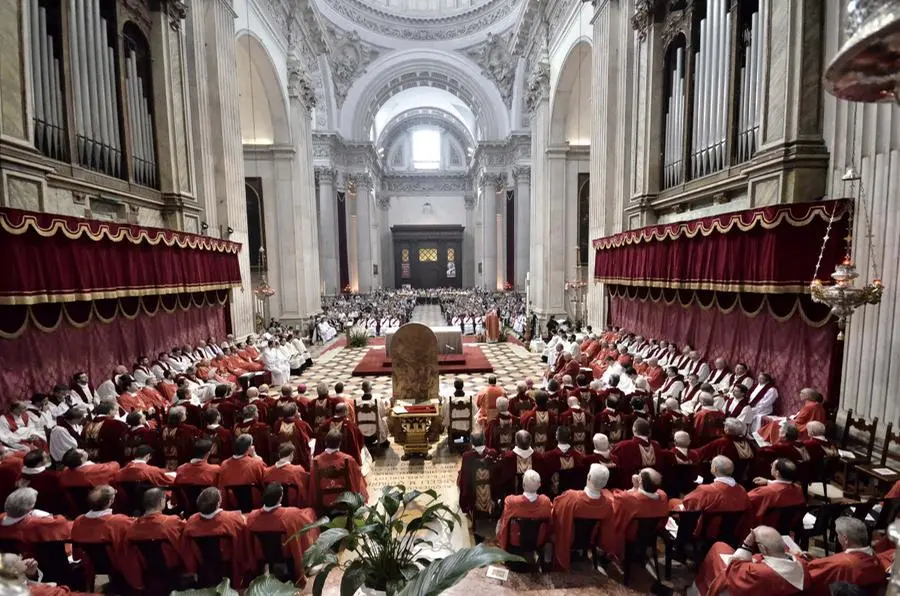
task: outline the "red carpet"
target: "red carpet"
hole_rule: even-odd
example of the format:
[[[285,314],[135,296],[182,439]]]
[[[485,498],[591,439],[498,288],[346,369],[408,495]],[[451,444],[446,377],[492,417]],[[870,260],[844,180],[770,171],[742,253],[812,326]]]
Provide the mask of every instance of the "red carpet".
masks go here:
[[[463,354],[439,355],[439,374],[484,373],[493,372],[493,367],[478,346],[465,345]],[[368,351],[363,358],[352,372],[352,376],[367,376],[392,375],[391,359],[386,357],[384,350],[378,349],[373,349]]]
[[[322,351],[323,354],[333,349],[346,346],[346,336],[342,334],[336,338],[332,344]],[[385,345],[385,336],[368,337],[368,346],[381,346]],[[463,336],[462,340],[464,344],[476,343],[476,336]]]

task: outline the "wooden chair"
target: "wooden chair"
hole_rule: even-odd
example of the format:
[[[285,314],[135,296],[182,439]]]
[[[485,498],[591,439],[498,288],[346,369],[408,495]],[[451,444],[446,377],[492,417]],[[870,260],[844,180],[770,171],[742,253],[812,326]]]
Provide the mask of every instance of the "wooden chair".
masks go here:
[[[570,547],[573,557],[586,557],[590,553],[594,568],[598,569],[601,565],[600,549],[596,546],[601,534],[601,528],[602,520],[591,518],[575,518],[573,521],[573,539]]]
[[[188,485],[177,485],[173,487],[173,491],[176,497],[176,501],[182,515],[185,519],[197,512],[197,507],[196,503],[200,493],[207,487],[203,485]]]
[[[221,541],[227,537],[221,536],[206,536],[202,537],[191,537],[191,541],[195,544],[200,553],[200,560],[197,567],[197,588],[208,588],[217,586],[225,577],[231,577],[231,566],[223,558],[221,552]]]
[[[167,541],[162,539],[131,541],[132,545],[139,551],[143,560],[143,575],[144,587],[143,594],[147,596],[164,596],[169,594],[174,590],[183,586],[178,585],[178,576],[169,569],[162,547]]]
[[[69,505],[69,509],[71,517],[76,517],[85,513],[91,509],[88,503],[88,496],[93,487],[86,486],[74,486],[65,488],[67,498]]]
[[[900,479],[900,471],[887,465],[887,458],[890,451],[891,443],[900,444],[900,432],[896,433],[892,432],[893,426],[893,422],[889,422],[886,428],[885,436],[880,457],[877,463],[858,464],[854,468],[856,481],[855,482],[855,494],[859,495],[859,485],[862,478],[865,478],[872,487],[872,495],[882,494],[880,490],[884,484],[893,483]],[[891,470],[891,473],[875,472],[882,469],[887,470]]]
[[[672,559],[685,563],[690,560],[695,561],[698,566],[703,557],[699,552],[699,543],[695,538],[695,533],[703,511],[673,511],[671,516],[678,526],[676,532],[665,528],[659,532],[658,536],[663,539],[665,550],[664,556],[665,574],[667,580],[671,579]]]
[[[253,531],[252,536],[259,543],[264,559],[264,564],[268,566],[270,575],[275,576],[278,580],[293,584],[295,571],[295,563],[293,557],[284,553],[284,545],[287,538],[284,532],[271,532]]]
[[[776,529],[782,535],[790,535],[795,532],[798,526],[802,524],[802,520],[806,511],[806,505],[772,508],[765,513],[763,519],[768,520],[773,520],[770,525]]]
[[[841,464],[841,457],[837,455],[827,456],[810,460],[809,465],[809,482],[805,489],[807,494],[811,486],[816,483],[821,483],[822,487],[822,495],[821,500],[827,503],[831,502],[831,498],[828,495],[828,486],[835,477],[837,471]],[[818,495],[813,495],[813,499],[819,499]]]
[[[875,417],[870,424],[865,418],[861,417],[857,419],[853,419],[853,409],[847,411],[846,421],[840,443],[840,449],[853,453],[853,458],[841,457],[843,475],[841,489],[845,490],[849,483],[849,478],[857,466],[871,464],[879,418]],[[856,443],[851,444],[851,431],[856,431],[862,435],[862,448]]]
[[[547,541],[548,530],[551,518],[512,518],[509,522],[509,531],[518,530],[519,538],[519,545],[513,545],[509,544],[506,549],[507,552],[521,556],[526,559],[525,567],[536,567],[538,571],[544,572],[543,549]],[[516,566],[523,567],[521,564],[512,564],[510,568],[516,570]],[[544,536],[540,536],[543,529]]]
[[[826,557],[829,553],[829,537],[833,537],[835,519],[836,520],[848,506],[844,504],[826,504],[824,505],[813,505],[807,506],[805,514],[811,514],[816,518],[811,528],[806,528],[803,523],[799,524],[795,533],[797,545],[804,551],[808,551],[810,540],[821,536]]]
[[[630,582],[632,568],[635,564],[642,568],[647,562],[649,552],[654,564],[655,576],[660,579],[657,546],[657,537],[666,524],[667,517],[656,517],[654,518],[643,518],[633,519],[630,525],[636,528],[634,540],[626,540],[624,556],[622,564],[623,570],[623,582],[626,587]],[[628,529],[625,536],[629,536]]]
[[[118,594],[130,594],[131,590],[124,577],[112,562],[108,552],[112,544],[108,542],[86,543],[82,542],[78,543],[72,542],[73,551],[80,551],[88,562],[86,566],[90,573],[87,583],[87,589],[90,593],[95,591],[96,575],[106,575],[109,579],[109,583],[106,588],[107,593]]]
[[[255,508],[254,501],[254,491],[257,489],[255,485],[247,484],[243,485],[226,486],[225,489],[231,496],[230,500],[242,513],[246,514],[250,512]]]
[[[358,401],[356,407],[356,416],[358,425],[363,435],[366,446],[371,450],[375,448],[378,444],[378,438],[380,434],[382,422],[378,414],[378,407],[374,400]],[[374,432],[367,435],[363,430],[363,428],[369,429],[372,423],[371,420],[374,420]]]
[[[303,506],[307,506],[307,496],[300,494],[300,490],[298,485],[294,484],[283,483],[283,492],[281,504],[285,507],[294,506],[293,503],[299,502],[303,503]]]
[[[468,448],[473,428],[473,418],[474,412],[473,408],[472,397],[469,396],[464,398],[455,397],[450,397],[448,405],[449,410],[448,433],[448,446],[451,451],[463,451]],[[457,442],[458,439],[462,439],[461,441]]]
[[[118,486],[124,497],[123,502],[119,505],[119,509],[124,513],[130,516],[140,516],[143,512],[143,498],[145,493],[156,486],[146,482],[120,482]],[[167,490],[169,487],[162,487]]]
[[[703,464],[676,464],[668,468],[663,476],[663,482],[666,494],[672,497],[687,494],[697,487],[695,481]]]

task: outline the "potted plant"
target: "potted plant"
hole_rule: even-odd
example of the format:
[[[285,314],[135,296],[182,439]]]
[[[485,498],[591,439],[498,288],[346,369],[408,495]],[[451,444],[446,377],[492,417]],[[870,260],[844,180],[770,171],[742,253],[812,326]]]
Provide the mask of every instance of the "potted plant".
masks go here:
[[[353,326],[346,331],[346,342],[348,348],[355,348],[366,347],[368,344],[368,331],[365,327]]]
[[[314,596],[322,595],[328,574],[337,568],[343,571],[340,590],[342,596],[358,594],[385,594],[389,596],[427,596],[436,595],[456,584],[472,570],[492,564],[523,559],[499,549],[482,545],[458,550],[443,558],[431,560],[424,551],[435,546],[431,539],[443,530],[451,531],[460,521],[458,514],[439,501],[435,491],[408,490],[403,486],[385,486],[377,503],[371,506],[364,505],[360,494],[344,493],[335,503],[344,513],[333,518],[324,517],[300,531],[297,536],[315,528],[323,529],[316,542],[304,552],[304,568],[314,576],[312,587]]]

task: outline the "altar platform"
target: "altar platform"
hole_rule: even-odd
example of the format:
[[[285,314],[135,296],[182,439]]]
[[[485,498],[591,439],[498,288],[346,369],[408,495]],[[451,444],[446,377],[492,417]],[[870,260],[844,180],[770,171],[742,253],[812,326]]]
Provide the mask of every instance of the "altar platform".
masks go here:
[[[439,374],[488,373],[493,372],[493,367],[478,345],[464,344],[462,353],[440,354],[438,358]],[[393,371],[392,366],[392,360],[385,350],[379,347],[371,347],[352,372],[352,376],[370,376],[391,375]]]

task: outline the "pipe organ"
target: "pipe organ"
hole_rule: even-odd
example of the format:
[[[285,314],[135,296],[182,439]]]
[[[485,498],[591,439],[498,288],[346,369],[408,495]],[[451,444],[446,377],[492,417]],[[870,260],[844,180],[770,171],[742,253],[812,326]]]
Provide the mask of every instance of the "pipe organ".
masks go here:
[[[732,39],[732,15],[729,11],[730,0],[707,0],[707,15],[699,22],[699,49],[694,55],[694,116],[692,126],[692,177],[697,178],[723,169],[729,161],[726,149],[726,139],[730,84],[730,62]]]
[[[670,94],[668,100],[665,118],[663,176],[663,187],[666,188],[683,183],[684,138],[685,106],[684,49],[680,47],[675,50],[675,58],[672,70],[668,73]]]
[[[65,160],[68,154],[65,128],[63,95],[60,72],[60,56],[58,50],[61,46],[60,41],[59,13],[58,6],[54,7],[38,0],[29,0],[30,22],[31,77],[33,100],[34,144],[41,152],[54,159]]]
[[[85,167],[115,176],[122,176],[122,162],[123,148],[120,135],[115,46],[115,36],[110,34],[110,23],[101,12],[101,0],[69,0],[68,7],[75,113],[76,148],[79,163]]]
[[[761,107],[760,91],[764,57],[763,48],[765,36],[766,10],[766,2],[760,2],[760,9],[751,15],[748,29],[744,31],[744,44],[743,60],[739,73],[739,90],[737,124],[736,161],[739,163],[747,160],[754,155],[758,146],[758,137]]]
[[[147,69],[143,68],[136,48],[126,46],[125,68],[126,72],[125,83],[126,87],[125,91],[131,148],[132,175],[135,182],[147,186],[157,187],[157,177],[154,126],[151,111],[152,99],[149,95],[148,79],[150,75]]]

